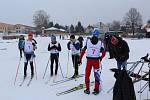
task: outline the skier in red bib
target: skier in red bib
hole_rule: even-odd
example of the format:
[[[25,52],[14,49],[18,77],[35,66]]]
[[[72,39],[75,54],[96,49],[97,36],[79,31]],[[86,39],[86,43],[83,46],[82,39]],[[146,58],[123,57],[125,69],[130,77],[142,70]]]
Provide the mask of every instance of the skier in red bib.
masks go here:
[[[93,93],[94,94],[96,95],[99,94],[100,82],[100,63],[105,55],[106,53],[103,46],[103,43],[100,41],[98,39],[100,32],[98,29],[94,29],[92,33],[93,37],[92,35],[92,38],[88,39],[87,40],[85,47],[82,49],[80,57],[80,61],[82,61],[82,58],[85,53],[86,50],[86,56],[87,60],[85,72],[85,78],[86,90],[84,90],[84,93],[89,94],[90,94],[90,76],[92,68],[93,66],[94,71],[95,83],[95,87]]]

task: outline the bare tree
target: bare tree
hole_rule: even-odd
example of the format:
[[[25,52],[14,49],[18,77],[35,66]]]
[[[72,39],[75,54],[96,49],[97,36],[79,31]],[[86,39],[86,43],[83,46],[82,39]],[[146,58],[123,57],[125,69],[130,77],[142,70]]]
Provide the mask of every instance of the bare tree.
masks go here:
[[[35,12],[33,16],[33,22],[37,29],[37,32],[41,32],[41,28],[43,27],[47,28],[47,27],[49,23],[49,15],[43,10],[39,10]]]
[[[119,21],[114,20],[113,22],[109,24],[110,30],[115,31],[119,31],[121,27],[121,22]]]
[[[138,12],[136,8],[132,8],[128,11],[130,12],[127,12],[124,18],[124,21],[127,26],[128,24],[128,27],[130,27],[133,34],[133,36],[135,32],[135,28],[141,26],[142,24],[142,14],[141,16],[140,12]]]

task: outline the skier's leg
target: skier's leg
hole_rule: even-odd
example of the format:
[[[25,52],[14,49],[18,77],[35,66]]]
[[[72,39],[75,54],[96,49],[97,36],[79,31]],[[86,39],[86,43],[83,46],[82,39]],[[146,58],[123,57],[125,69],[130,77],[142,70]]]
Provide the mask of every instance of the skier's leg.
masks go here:
[[[24,59],[24,79],[27,75],[27,68],[28,62],[28,58],[27,54],[25,54]]]
[[[95,84],[95,86],[94,91],[98,91],[99,93],[100,80],[100,72],[101,74],[99,67],[99,60],[95,60],[93,64],[94,70]]]
[[[54,60],[54,56],[55,55],[51,54],[51,68],[50,66],[51,72],[51,76],[53,76],[53,68]]]
[[[72,55],[72,59],[74,71],[74,73],[72,77],[73,79],[75,76],[75,55]]]
[[[29,54],[28,56],[28,60],[30,63],[31,74],[31,78],[33,78],[34,74],[34,70],[33,61],[33,54]]]
[[[24,62],[24,79],[27,75],[27,69],[28,61],[26,62]]]
[[[18,49],[20,50],[20,56],[22,59],[22,49]]]
[[[58,67],[59,59],[59,55],[56,54],[54,61],[55,59],[55,66],[56,64],[55,71],[55,75],[57,75]]]
[[[31,77],[35,76],[34,75],[34,69],[33,62],[34,61],[30,62],[31,72]]]
[[[87,59],[87,62],[85,72],[85,79],[86,89],[89,90],[90,90],[90,76],[92,67],[92,63],[90,59]]]
[[[75,74],[77,77],[78,73],[78,66],[79,56],[77,54],[75,57]]]

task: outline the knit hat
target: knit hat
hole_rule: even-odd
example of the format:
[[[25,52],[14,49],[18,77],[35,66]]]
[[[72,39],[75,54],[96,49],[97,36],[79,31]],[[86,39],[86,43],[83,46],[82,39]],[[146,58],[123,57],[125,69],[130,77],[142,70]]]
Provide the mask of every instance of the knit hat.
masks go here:
[[[28,36],[33,36],[33,33],[32,32],[28,32]]]
[[[71,39],[75,39],[75,35],[71,35],[70,38]]]
[[[51,37],[51,41],[54,42],[56,42],[56,36],[52,35]]]
[[[98,37],[99,37],[100,33],[101,33],[99,28],[94,28],[92,32],[92,35]]]

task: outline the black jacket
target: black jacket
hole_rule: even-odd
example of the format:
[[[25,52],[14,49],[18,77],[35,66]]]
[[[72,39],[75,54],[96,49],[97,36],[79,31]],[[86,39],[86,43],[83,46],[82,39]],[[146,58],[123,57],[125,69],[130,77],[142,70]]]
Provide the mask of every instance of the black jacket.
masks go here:
[[[80,42],[80,49],[82,49],[83,45],[83,41],[84,41],[83,37],[80,36],[77,40]]]
[[[49,43],[48,47],[48,51],[52,50],[53,49],[58,49],[56,50],[61,51],[61,46],[59,42],[57,47],[55,44],[58,42],[54,43],[51,43],[55,45],[52,46],[51,47]]]
[[[119,43],[118,41],[117,45],[113,45],[112,47],[113,53],[114,58],[118,61],[124,61],[128,59],[129,57],[129,51],[130,53],[129,47],[126,41],[121,39],[121,38],[118,37]]]
[[[132,80],[128,75],[126,71],[127,70],[121,70],[118,74],[116,78],[116,80],[113,90],[113,100],[136,100],[136,97],[133,84]]]

